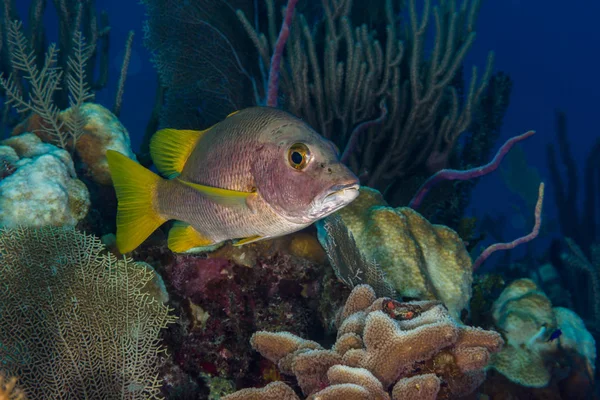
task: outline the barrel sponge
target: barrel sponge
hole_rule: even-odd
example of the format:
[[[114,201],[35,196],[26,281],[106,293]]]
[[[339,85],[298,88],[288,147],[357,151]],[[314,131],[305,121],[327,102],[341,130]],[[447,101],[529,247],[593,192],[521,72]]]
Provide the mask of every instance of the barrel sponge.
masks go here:
[[[3,170],[8,170],[0,181],[0,227],[29,226],[33,227],[75,225],[86,216],[90,206],[89,193],[84,183],[77,179],[72,160],[68,152],[43,142],[34,133],[25,133],[0,142],[0,158]]]
[[[445,226],[432,224],[417,212],[407,207],[392,208],[385,201],[379,192],[370,188],[362,187],[358,198],[338,213],[353,236],[358,247],[368,260],[373,260],[382,268],[391,284],[401,296],[425,300],[441,300],[448,308],[452,316],[458,320],[461,311],[467,306],[471,296],[472,274],[472,261],[461,239],[456,232]]]

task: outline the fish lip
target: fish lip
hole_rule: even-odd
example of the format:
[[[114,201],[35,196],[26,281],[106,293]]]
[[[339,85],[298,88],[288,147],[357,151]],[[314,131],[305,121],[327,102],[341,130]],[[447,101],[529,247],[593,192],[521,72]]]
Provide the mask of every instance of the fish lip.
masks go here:
[[[344,207],[353,201],[358,197],[360,185],[355,181],[349,182],[351,183],[338,184],[332,186],[322,195],[317,198],[313,203],[311,210],[308,214],[309,218],[313,220],[317,220],[325,217],[335,212]]]
[[[358,191],[360,187],[361,186],[357,183],[349,183],[347,184],[338,184],[333,186],[329,188],[328,192],[329,193],[324,196],[324,200],[341,193],[347,190],[350,191]]]

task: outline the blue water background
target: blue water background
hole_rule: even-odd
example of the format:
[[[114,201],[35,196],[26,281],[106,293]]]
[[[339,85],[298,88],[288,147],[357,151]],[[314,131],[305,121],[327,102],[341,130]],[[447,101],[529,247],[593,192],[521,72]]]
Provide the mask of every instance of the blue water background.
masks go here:
[[[600,133],[597,122],[600,109],[600,33],[597,17],[600,13],[600,2],[587,0],[566,3],[558,0],[484,0],[478,21],[476,41],[466,60],[465,66],[478,65],[481,71],[484,67],[488,51],[493,49],[496,54],[495,69],[508,72],[514,81],[510,106],[504,122],[501,139],[496,147],[512,136],[534,128],[538,133],[523,144],[529,164],[538,168],[547,185],[544,217],[548,221],[555,218],[556,209],[547,167],[546,145],[555,141],[555,110],[560,109],[567,113],[569,136],[573,152],[581,172],[589,149]],[[130,132],[134,149],[138,150],[153,104],[156,85],[156,75],[150,60],[150,55],[143,45],[143,33],[144,7],[135,0],[97,0],[97,7],[109,13],[111,26],[110,75],[108,87],[97,94],[96,101],[112,109],[127,33],[131,30],[136,31],[120,119]],[[503,213],[509,216],[514,213],[513,205],[522,205],[521,199],[506,188],[498,172],[482,179],[474,192],[469,212],[481,217],[486,213],[494,214]],[[522,216],[514,215],[510,227],[504,232],[507,239],[529,231],[530,226],[524,225]],[[56,17],[49,3],[46,20],[50,40],[56,40]],[[27,0],[17,0],[20,15],[26,15]],[[538,241],[536,248],[543,251],[548,239]]]

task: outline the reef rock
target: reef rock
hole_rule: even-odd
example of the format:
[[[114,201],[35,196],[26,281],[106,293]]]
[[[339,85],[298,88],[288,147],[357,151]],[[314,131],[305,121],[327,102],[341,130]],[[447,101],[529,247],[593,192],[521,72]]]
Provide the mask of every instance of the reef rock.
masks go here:
[[[110,185],[112,182],[106,158],[106,150],[115,150],[125,155],[133,160],[137,161],[136,157],[131,148],[129,133],[114,114],[104,107],[98,104],[92,103],[84,103],[81,107],[79,111],[85,122],[83,129],[83,134],[76,142],[75,149],[80,159],[86,166],[93,180],[97,183],[104,185]],[[61,113],[61,118],[65,120],[71,117],[71,109],[67,109]]]
[[[26,133],[0,142],[0,205],[0,226],[5,227],[27,226],[38,227],[51,225],[56,226],[75,225],[86,216],[90,206],[89,192],[83,182],[77,179],[72,161],[69,153],[50,144],[43,143],[34,133]]]

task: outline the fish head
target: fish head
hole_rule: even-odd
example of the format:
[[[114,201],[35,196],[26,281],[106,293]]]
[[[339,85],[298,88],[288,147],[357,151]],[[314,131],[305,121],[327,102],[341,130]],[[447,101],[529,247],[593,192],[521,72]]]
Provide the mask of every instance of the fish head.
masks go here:
[[[321,136],[301,120],[293,120],[281,124],[263,135],[257,161],[254,165],[253,174],[258,192],[276,213],[290,222],[300,224],[308,224],[325,217],[347,205],[359,195],[359,179],[339,159],[339,152],[333,143]]]

